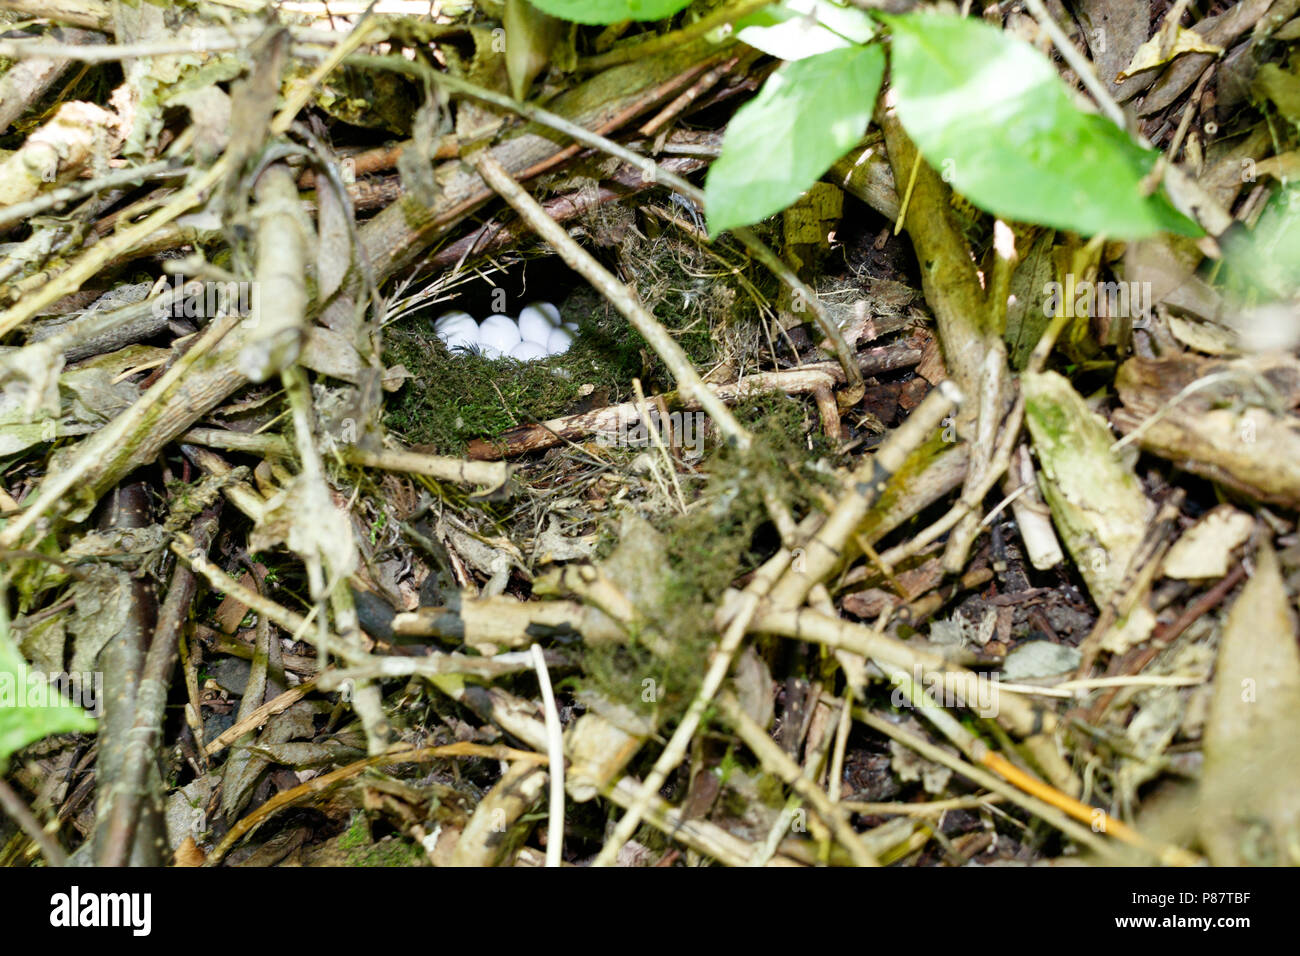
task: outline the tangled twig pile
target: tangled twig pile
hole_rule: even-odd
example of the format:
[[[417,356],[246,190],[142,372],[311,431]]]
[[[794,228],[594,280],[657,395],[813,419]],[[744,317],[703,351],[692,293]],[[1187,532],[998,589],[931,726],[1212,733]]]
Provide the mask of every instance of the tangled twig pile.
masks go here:
[[[771,72],[760,52],[718,31],[766,5],[739,2],[645,36],[564,27],[517,0],[385,18],[298,3],[277,18],[216,5],[61,3],[57,23],[13,0],[0,80],[0,226],[7,238],[0,261],[0,686],[45,686],[27,675],[85,676],[76,698],[0,699],[0,861],[125,863],[527,863],[924,864],[1084,855],[1105,862],[1298,862],[1300,755],[1286,728],[1300,710],[1294,598],[1300,578],[1297,338],[1289,299],[1238,322],[1216,265],[1236,231],[1276,212],[1261,181],[1295,165],[1255,108],[1213,102],[1211,76],[1297,34],[1291,14],[1247,1],[1203,22],[1206,41],[1226,50],[1252,29],[1260,44],[1219,62],[1192,44],[1112,83],[1150,34],[1134,21],[1092,61],[1037,1],[1005,24],[1061,58],[1107,116],[1129,123],[1121,103],[1142,94],[1138,135],[1165,152],[1158,178],[1207,236],[1117,243],[980,215],[924,160],[887,95],[872,133],[779,219],[709,240],[694,176],[719,154],[720,124]],[[433,319],[478,297],[500,313],[555,295],[573,329],[535,311],[534,345]],[[1294,108],[1266,64],[1255,89],[1272,114]],[[1127,290],[1142,287],[1151,310],[1134,324]]]

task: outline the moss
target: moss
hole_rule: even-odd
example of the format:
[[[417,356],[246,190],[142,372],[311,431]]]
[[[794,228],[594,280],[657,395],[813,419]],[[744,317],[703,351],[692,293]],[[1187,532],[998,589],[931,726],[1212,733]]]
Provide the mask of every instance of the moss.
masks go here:
[[[365,814],[356,813],[347,830],[337,838],[337,845],[342,849],[351,849],[369,845],[371,841],[369,826]]]
[[[738,576],[757,566],[777,543],[775,532],[761,534],[769,519],[761,493],[765,483],[800,512],[814,506],[812,491],[823,472],[805,467],[826,450],[815,441],[809,451],[803,403],[779,394],[759,396],[737,407],[738,417],[752,428],[754,447],[746,454],[721,446],[706,460],[707,482],[686,513],[673,513],[652,519],[662,538],[663,554],[650,557],[662,574],[653,600],[635,601],[646,630],[623,645],[590,646],[584,660],[587,690],[663,722],[676,720],[694,697],[716,636],[712,623],[714,604]]]
[[[394,837],[388,837],[369,847],[357,849],[346,854],[350,865],[366,867],[407,867],[424,865],[426,861],[425,853],[420,846],[412,842]]]

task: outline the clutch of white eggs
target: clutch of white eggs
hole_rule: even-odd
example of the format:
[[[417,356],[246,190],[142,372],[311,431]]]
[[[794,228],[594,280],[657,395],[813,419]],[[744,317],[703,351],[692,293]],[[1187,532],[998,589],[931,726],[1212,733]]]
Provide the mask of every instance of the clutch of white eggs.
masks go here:
[[[538,302],[524,307],[517,319],[501,314],[493,314],[479,323],[467,312],[457,311],[445,313],[434,322],[436,336],[452,351],[476,351],[489,359],[507,357],[522,361],[532,361],[562,354],[568,351],[578,327],[576,322],[563,322],[558,308],[549,302]]]

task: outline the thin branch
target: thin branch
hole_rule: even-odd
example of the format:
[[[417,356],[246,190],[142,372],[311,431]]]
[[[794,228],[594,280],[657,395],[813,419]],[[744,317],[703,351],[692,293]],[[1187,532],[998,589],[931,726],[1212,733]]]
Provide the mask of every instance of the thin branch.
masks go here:
[[[10,815],[24,832],[40,849],[49,866],[62,867],[67,865],[67,856],[57,842],[44,828],[26,804],[5,780],[0,779],[0,808]]]
[[[548,820],[546,866],[552,868],[561,867],[564,830],[564,803],[565,799],[563,734],[543,651],[539,644],[534,643],[531,647],[531,654],[541,690],[547,735],[548,760],[551,772]]]

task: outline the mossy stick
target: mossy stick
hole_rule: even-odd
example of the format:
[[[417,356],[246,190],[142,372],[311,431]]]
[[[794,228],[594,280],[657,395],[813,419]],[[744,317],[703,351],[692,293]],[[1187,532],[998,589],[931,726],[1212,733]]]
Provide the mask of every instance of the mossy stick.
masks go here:
[[[905,183],[914,180],[902,221],[913,244],[920,266],[925,300],[934,313],[944,357],[957,384],[967,396],[977,394],[981,365],[991,335],[985,326],[989,310],[976,271],[968,242],[955,222],[949,202],[951,192],[929,165],[917,162],[919,154],[891,107],[877,110],[896,182]]]
[[[632,801],[592,864],[599,867],[612,865],[622,847],[634,834],[644,815],[652,805],[668,776],[682,760],[706,712],[722,685],[762,600],[769,592],[792,559],[792,553],[783,547],[755,572],[751,581],[732,607],[722,638],[715,650],[694,699]]]
[[[643,56],[669,49],[732,23],[768,6],[770,0],[741,0],[738,3],[718,9],[697,21],[675,31],[636,42],[625,43],[607,52],[580,59],[576,68],[578,72],[592,72],[633,61]]]

